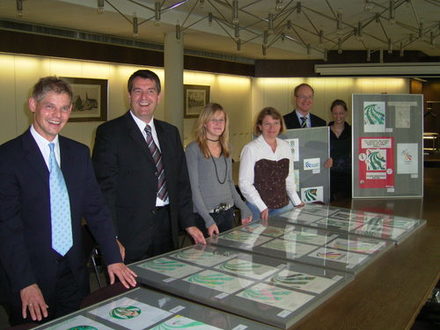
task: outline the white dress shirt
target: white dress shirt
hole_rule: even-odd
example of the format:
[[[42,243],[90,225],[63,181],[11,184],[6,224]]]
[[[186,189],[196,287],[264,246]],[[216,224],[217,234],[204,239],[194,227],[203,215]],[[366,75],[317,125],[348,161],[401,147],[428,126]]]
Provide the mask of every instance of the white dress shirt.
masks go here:
[[[130,109],[130,113],[133,119],[138,127],[144,138],[145,139],[146,139],[146,135],[145,128],[147,125],[150,126],[151,130],[152,137],[158,149],[161,151],[161,150],[154,123],[154,118],[153,116],[149,123],[146,123],[134,115]],[[158,196],[156,199],[156,206],[159,207],[164,206],[169,204],[169,197],[167,197],[165,201],[161,200]]]
[[[296,191],[296,186],[294,178],[293,156],[289,144],[285,141],[278,138],[276,139],[277,145],[275,152],[273,152],[271,147],[264,139],[262,135],[245,145],[241,153],[239,173],[239,184],[240,190],[247,201],[257,206],[260,212],[268,208],[260,196],[254,185],[254,166],[259,160],[264,159],[275,161],[279,161],[283,159],[289,159],[289,168],[288,175],[286,179],[286,188],[288,197],[294,205],[299,205],[301,201]]]
[[[46,164],[48,169],[50,169],[49,162],[49,158],[50,152],[49,143],[54,143],[54,147],[55,157],[58,164],[61,167],[60,149],[58,136],[57,134],[53,141],[49,141],[40,135],[35,129],[33,125],[31,125],[30,130],[31,134],[36,142],[38,146]]]

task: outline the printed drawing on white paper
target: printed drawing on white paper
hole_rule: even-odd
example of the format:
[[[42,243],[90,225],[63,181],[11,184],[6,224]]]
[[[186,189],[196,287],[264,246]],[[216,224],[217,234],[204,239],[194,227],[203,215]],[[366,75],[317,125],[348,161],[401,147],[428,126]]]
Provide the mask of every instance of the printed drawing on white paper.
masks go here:
[[[397,174],[418,174],[418,143],[397,143]]]
[[[364,132],[385,132],[385,121],[386,117],[385,112],[385,102],[364,102],[363,106],[364,118]]]
[[[323,202],[323,188],[322,186],[318,186],[316,187],[310,187],[302,188],[301,191],[301,198],[303,202],[308,203],[319,202]]]
[[[299,161],[299,139],[297,138],[293,138],[295,139],[285,139],[286,142],[288,142],[291,148],[291,151],[293,155],[293,161],[295,162]]]
[[[411,126],[411,106],[415,107],[419,104],[416,102],[389,102],[388,101],[387,106],[394,107],[395,109],[395,127],[398,128],[410,128]]]

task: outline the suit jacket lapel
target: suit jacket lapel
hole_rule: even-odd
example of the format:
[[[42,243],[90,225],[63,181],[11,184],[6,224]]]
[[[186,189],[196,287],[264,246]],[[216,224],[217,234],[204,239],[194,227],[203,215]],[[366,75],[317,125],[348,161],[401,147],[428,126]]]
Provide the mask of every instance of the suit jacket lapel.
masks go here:
[[[130,113],[128,111],[125,116],[125,119],[129,135],[134,142],[137,147],[142,149],[143,153],[148,160],[154,164],[155,164],[150,152],[149,152],[147,143],[143,135],[140,131],[138,126],[137,126]]]
[[[49,171],[39,148],[31,133],[29,128],[23,135],[23,139],[22,141],[24,153],[27,160],[30,165],[30,168],[33,168],[38,174],[44,182],[44,183],[48,185]]]

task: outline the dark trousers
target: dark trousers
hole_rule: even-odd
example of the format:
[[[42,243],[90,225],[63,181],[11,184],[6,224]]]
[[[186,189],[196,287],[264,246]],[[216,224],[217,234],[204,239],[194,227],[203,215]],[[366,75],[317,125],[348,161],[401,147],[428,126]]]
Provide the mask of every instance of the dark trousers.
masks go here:
[[[68,314],[78,310],[82,300],[89,292],[88,282],[80,287],[77,282],[72,273],[65,258],[59,258],[58,265],[55,290],[54,290],[53,295],[44,297],[47,305],[49,306],[48,311],[48,317],[43,319],[40,323],[44,323]],[[23,320],[22,313],[22,308],[20,299],[6,307],[9,317],[9,321],[12,326],[25,323],[33,322],[30,316],[30,312],[27,310],[27,318]]]
[[[149,224],[147,224],[150,235],[147,237],[151,237],[150,241],[146,242],[146,248],[142,250],[137,249],[134,251],[127,250],[126,257],[124,261],[127,265],[128,264],[159,255],[173,250],[174,248],[172,237],[170,216],[169,207],[165,206],[166,207],[157,207],[151,211],[151,213],[148,217]]]
[[[210,213],[210,214],[214,220],[218,228],[220,233],[228,230],[233,228],[234,216],[233,211],[234,213],[234,207],[231,207],[230,209],[216,213]],[[208,232],[205,223],[204,219],[198,214],[196,212],[195,216],[196,220],[196,226],[201,230],[205,237],[209,236],[208,235]]]

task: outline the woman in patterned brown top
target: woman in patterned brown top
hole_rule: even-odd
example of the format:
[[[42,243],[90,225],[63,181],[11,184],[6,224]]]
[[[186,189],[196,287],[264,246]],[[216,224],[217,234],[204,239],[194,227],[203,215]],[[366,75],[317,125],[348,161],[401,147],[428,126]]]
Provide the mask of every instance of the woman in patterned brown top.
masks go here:
[[[239,177],[239,186],[242,193],[246,199],[247,203],[253,214],[253,219],[258,219],[267,220],[269,216],[286,212],[296,206],[303,206],[304,204],[300,199],[296,191],[296,186],[294,181],[293,166],[293,158],[289,144],[277,136],[284,130],[284,123],[281,114],[275,109],[271,107],[266,107],[260,111],[255,124],[255,133],[258,137],[243,147],[241,155]]]

